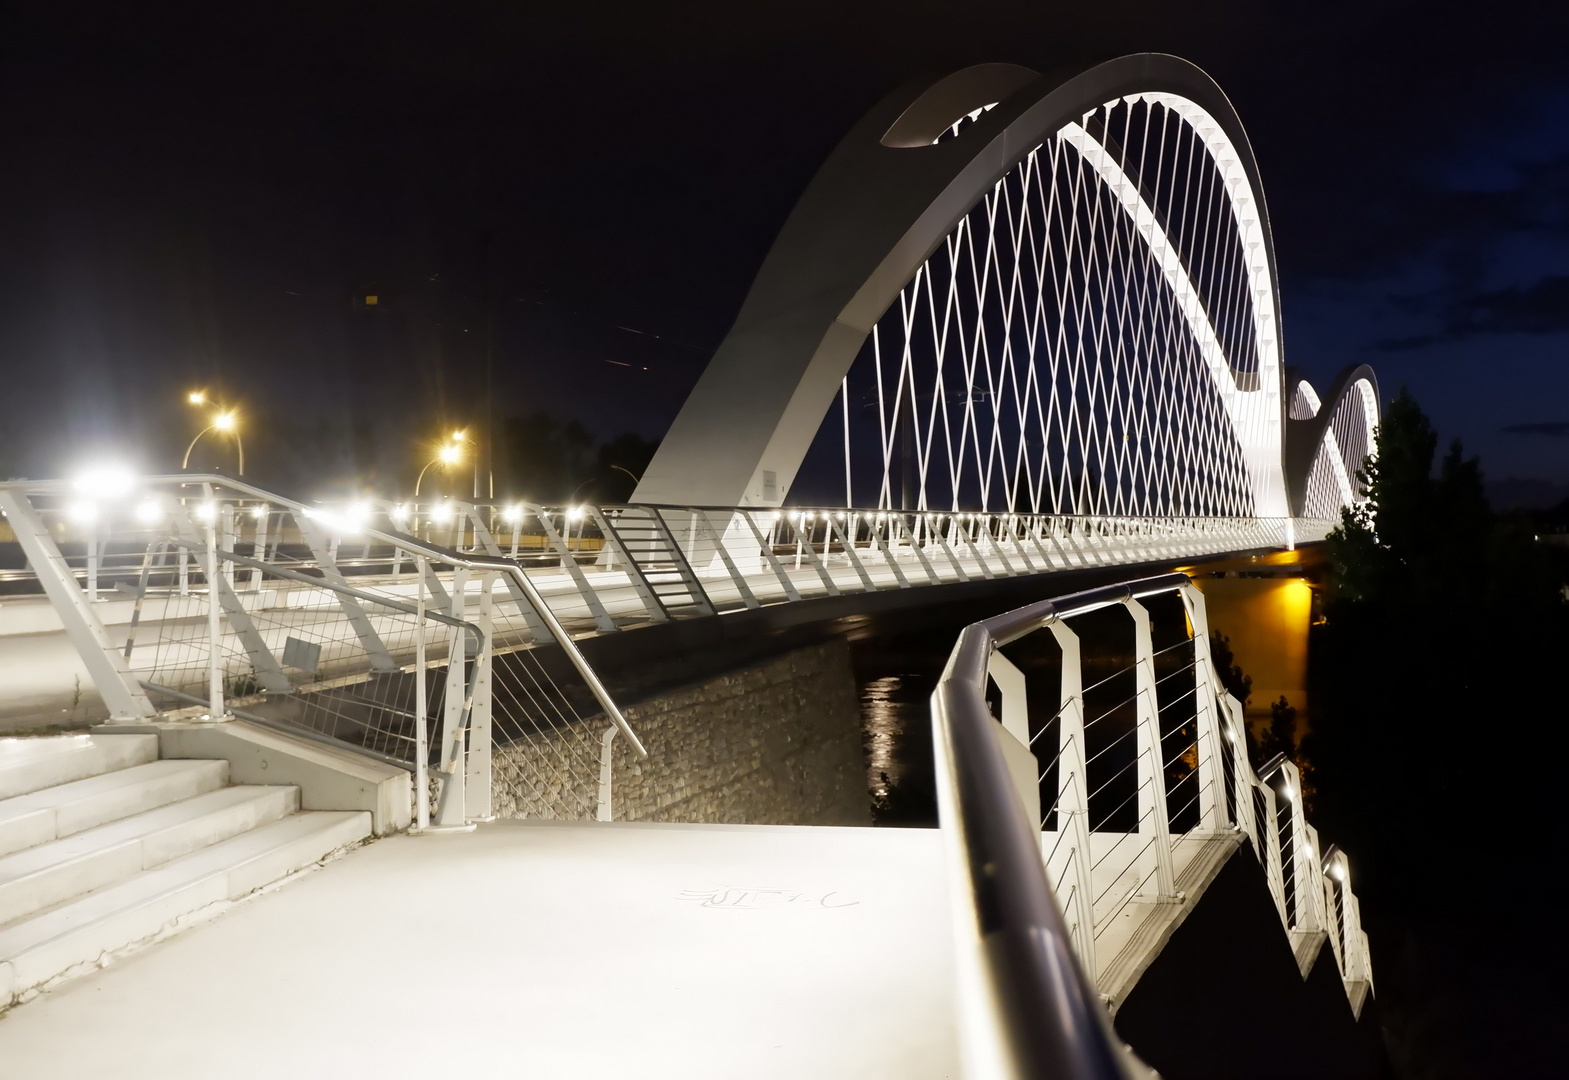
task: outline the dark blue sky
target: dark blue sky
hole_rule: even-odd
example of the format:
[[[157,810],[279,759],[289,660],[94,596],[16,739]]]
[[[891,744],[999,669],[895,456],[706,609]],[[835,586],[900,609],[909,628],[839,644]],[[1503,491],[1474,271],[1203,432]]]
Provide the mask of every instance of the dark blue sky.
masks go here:
[[[7,403],[0,420],[0,473],[48,476],[106,449],[168,467],[193,428],[180,392],[209,385],[244,403],[253,471],[308,496],[301,477],[324,472],[406,484],[423,437],[480,416],[488,330],[497,417],[545,408],[581,417],[596,431],[660,434],[730,321],[776,229],[830,147],[876,99],[912,75],[998,59],[1052,71],[1147,48],[1175,52],[1205,66],[1228,91],[1254,140],[1277,237],[1288,360],[1324,384],[1345,364],[1371,361],[1389,393],[1405,381],[1448,436],[1461,435],[1493,479],[1533,480],[1540,500],[1569,490],[1569,15],[1511,1],[1467,8],[1377,1],[1304,5],[1201,4],[792,3],[538,6],[518,3],[46,6],[10,20],[0,56],[0,361]],[[375,314],[354,310],[351,297],[372,290],[384,299]]]

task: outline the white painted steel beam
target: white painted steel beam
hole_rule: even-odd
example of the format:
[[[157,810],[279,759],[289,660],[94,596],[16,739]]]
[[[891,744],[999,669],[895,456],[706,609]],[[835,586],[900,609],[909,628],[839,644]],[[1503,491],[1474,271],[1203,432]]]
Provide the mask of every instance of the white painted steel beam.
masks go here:
[[[113,721],[138,721],[154,716],[157,712],[131,671],[119,647],[111,642],[28,496],[19,487],[0,485],[0,507],[62,624],[66,634],[89,673]]]

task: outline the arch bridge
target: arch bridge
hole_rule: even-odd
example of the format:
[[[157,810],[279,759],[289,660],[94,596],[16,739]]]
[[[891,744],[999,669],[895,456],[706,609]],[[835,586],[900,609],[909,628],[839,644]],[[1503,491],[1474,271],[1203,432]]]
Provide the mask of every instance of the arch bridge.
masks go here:
[[[0,675],[13,695],[56,703],[84,672],[113,722],[240,720],[401,769],[401,794],[375,806],[377,829],[459,830],[491,817],[611,820],[650,749],[584,656],[583,638],[773,606],[887,593],[935,603],[945,587],[1125,566],[1164,570],[1196,559],[1315,543],[1365,497],[1360,469],[1373,448],[1379,396],[1371,369],[1350,368],[1323,394],[1285,364],[1275,252],[1258,166],[1235,110],[1205,73],[1174,56],[1124,56],[1061,81],[1014,65],[986,64],[901,88],[866,115],[832,152],[782,228],[730,329],[625,506],[387,500],[308,505],[218,474],[0,483],[0,507],[27,567],[1,571],[0,631],[19,644],[0,655]],[[1346,861],[1306,824],[1294,765],[1248,762],[1239,703],[1224,693],[1210,655],[1202,597],[1183,576],[1166,574],[1023,609],[965,630],[934,701],[943,870],[961,914],[955,954],[958,1048],[968,1076],[1139,1076],[1100,1007],[1119,1006],[1239,845],[1253,849],[1284,932],[1286,969],[1306,980],[1326,949],[1354,1015],[1372,983]],[[1132,616],[1135,645],[1125,702],[1086,712],[1107,680],[1086,686],[1074,620],[1105,608]],[[1046,642],[1056,678],[1044,682],[1016,641]],[[1128,757],[1111,781],[1096,780],[1114,746]]]

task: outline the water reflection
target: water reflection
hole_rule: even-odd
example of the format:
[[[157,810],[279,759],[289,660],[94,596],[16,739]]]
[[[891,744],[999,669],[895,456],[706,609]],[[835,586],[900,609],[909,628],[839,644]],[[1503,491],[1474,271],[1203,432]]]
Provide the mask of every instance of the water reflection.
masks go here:
[[[860,703],[874,821],[877,825],[936,826],[936,809],[931,746],[929,702],[936,676],[913,671],[866,678],[860,684]]]
[[[851,639],[851,652],[858,688],[866,758],[868,791],[875,824],[882,826],[936,827],[937,819],[929,701],[962,624],[945,621],[938,625],[908,629],[886,623],[869,627]]]
[[[912,720],[910,702],[912,693],[907,683],[920,677],[909,674],[875,677],[861,687],[860,700],[868,768],[868,788],[875,802],[880,804],[886,801],[892,789],[898,786],[903,778],[904,766],[902,751],[908,723]]]

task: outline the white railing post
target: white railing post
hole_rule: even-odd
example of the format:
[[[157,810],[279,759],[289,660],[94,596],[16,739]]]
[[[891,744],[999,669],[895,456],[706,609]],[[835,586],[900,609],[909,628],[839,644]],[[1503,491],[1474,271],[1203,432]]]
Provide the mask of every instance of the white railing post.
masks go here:
[[[497,575],[492,571],[481,574],[478,617],[476,623],[483,637],[481,650],[474,660],[476,670],[467,734],[465,797],[466,819],[477,821],[493,820],[491,789],[492,767],[492,734],[493,590]]]
[[[1253,792],[1255,780],[1247,755],[1245,734],[1242,725],[1243,708],[1229,692],[1218,697],[1227,753],[1232,755],[1234,763],[1232,783],[1237,825],[1250,839],[1256,851],[1262,851],[1262,840],[1254,809]]]
[[[1020,799],[1033,828],[1039,832],[1042,820],[1039,765],[1032,752],[1029,733],[1028,688],[1024,674],[999,651],[994,649],[988,659],[987,674],[1001,693],[1001,725],[1004,730],[1004,755]]]
[[[602,733],[601,741],[600,765],[596,811],[596,821],[607,822],[613,820],[612,799],[613,755],[613,742],[620,728],[612,724]]]
[[[1190,581],[1180,591],[1192,631],[1196,718],[1197,767],[1199,788],[1200,828],[1208,832],[1219,832],[1226,828],[1223,755],[1224,745],[1220,736],[1216,702],[1219,685],[1211,654],[1205,597]]]
[[[426,559],[415,554],[416,591],[416,655],[415,678],[415,757],[414,780],[416,804],[415,822],[417,830],[424,831],[430,827],[429,782],[429,750],[427,720],[428,703],[427,688],[426,601]]]
[[[461,624],[451,626],[441,749],[441,769],[443,777],[436,813],[436,827],[461,829],[467,822],[464,789],[466,779],[464,713],[467,632]],[[455,619],[464,620],[466,612],[466,568],[459,566],[454,569],[449,602],[449,614]]]
[[[1289,914],[1286,902],[1283,869],[1280,854],[1278,815],[1275,790],[1271,784],[1259,783],[1255,789],[1263,794],[1265,821],[1257,823],[1258,827],[1259,848],[1263,855],[1267,883],[1283,924],[1287,930],[1291,929]]]
[[[225,500],[221,505],[217,538],[222,549],[230,552],[234,551],[237,534],[233,503]],[[225,561],[220,569],[225,580],[232,589],[235,571],[233,561]]]
[[[1135,631],[1136,724],[1138,788],[1138,832],[1149,837],[1156,848],[1154,865],[1158,899],[1163,901],[1176,897],[1175,878],[1171,849],[1165,778],[1165,773],[1150,621],[1147,610],[1136,600],[1128,599],[1122,602],[1133,618]]]
[[[257,563],[265,563],[267,559],[267,540],[269,528],[270,512],[263,506],[258,513],[252,512],[255,523],[253,546],[253,557]],[[261,565],[252,566],[250,578],[250,592],[261,593],[263,580]]]
[[[1061,651],[1060,709],[1058,714],[1059,742],[1057,810],[1059,833],[1067,838],[1072,850],[1074,897],[1071,909],[1065,913],[1072,923],[1075,947],[1085,971],[1094,979],[1098,972],[1095,961],[1093,865],[1089,816],[1089,792],[1085,748],[1080,641],[1078,636],[1061,621],[1053,621],[1048,625]]]
[[[1332,865],[1331,872],[1340,883],[1342,940],[1346,959],[1344,978],[1349,982],[1371,984],[1370,958],[1366,938],[1361,926],[1359,901],[1352,890],[1348,859],[1343,852],[1338,852],[1336,864]]]
[[[1293,868],[1293,890],[1297,929],[1311,932],[1324,929],[1320,905],[1322,890],[1316,886],[1321,873],[1318,854],[1305,819],[1300,772],[1294,763],[1288,760],[1281,764],[1281,774],[1287,787],[1287,797],[1292,826],[1292,848],[1290,852]]]
[[[100,600],[99,591],[99,575],[101,542],[98,524],[96,517],[87,525],[87,594],[90,603],[96,603]]]
[[[227,718],[224,701],[219,584],[220,571],[217,554],[217,509],[209,502],[203,515],[206,524],[204,573],[207,580],[207,605],[209,708],[208,720],[219,721]]]

